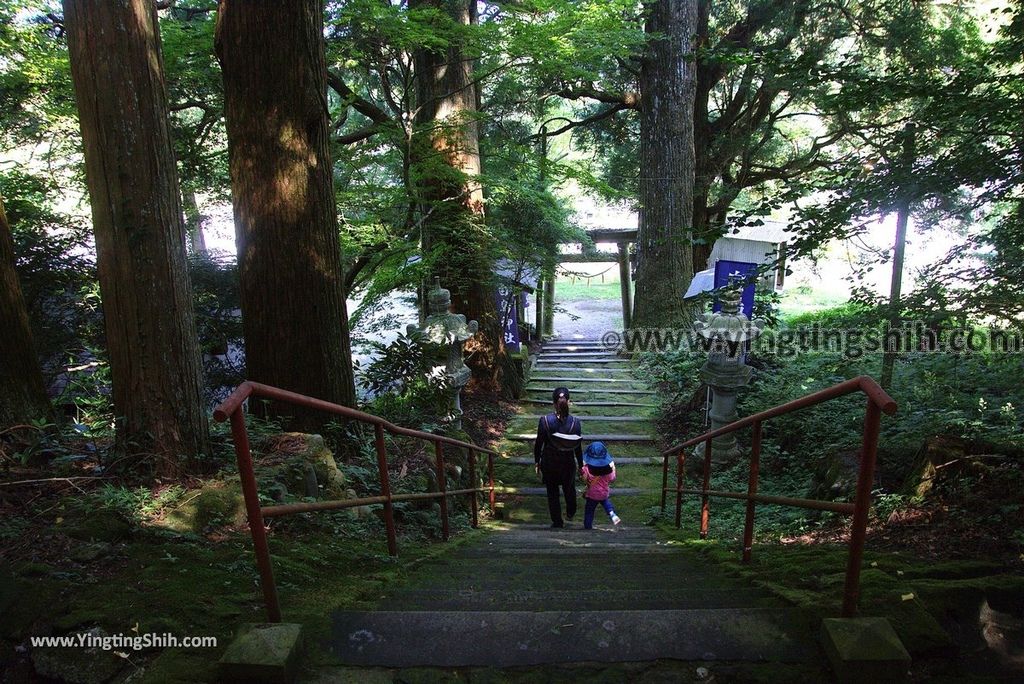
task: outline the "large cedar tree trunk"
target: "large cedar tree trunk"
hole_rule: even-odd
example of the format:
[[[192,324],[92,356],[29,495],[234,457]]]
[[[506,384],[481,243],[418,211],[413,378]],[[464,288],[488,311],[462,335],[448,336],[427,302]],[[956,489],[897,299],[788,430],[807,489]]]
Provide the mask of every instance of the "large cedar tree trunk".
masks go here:
[[[48,414],[49,408],[39,361],[36,353],[23,294],[16,271],[12,234],[5,214],[2,196],[0,199],[0,328],[3,332],[0,336],[0,431],[16,424],[23,424]]]
[[[168,120],[168,111],[155,3],[150,0],[64,0],[72,74],[78,107],[97,250],[97,259],[120,445],[132,453],[154,459],[157,476],[176,477],[183,473],[186,458],[208,452],[206,415],[203,406],[200,358],[186,257],[180,197]]]
[[[691,249],[694,172],[693,116],[695,77],[692,45],[697,16],[696,0],[658,0],[649,5],[646,33],[658,36],[650,42],[641,73],[640,211],[637,250],[636,288],[633,327],[650,327],[687,324],[688,307],[682,298],[694,272]]]
[[[223,0],[219,7],[216,30],[216,48],[223,72],[226,121],[240,279],[247,376],[252,380],[343,405],[355,405],[355,394],[330,154],[323,30],[323,6],[321,0],[291,0],[287,2]],[[271,414],[294,416],[291,428],[315,429],[331,417],[325,414],[308,412],[293,406],[270,405]]]
[[[415,55],[417,114],[412,154],[415,184],[426,215],[422,225],[422,246],[425,254],[434,256],[432,272],[452,294],[452,310],[480,323],[480,332],[465,348],[472,353],[468,361],[477,380],[500,386],[506,367],[496,301],[496,283],[494,277],[494,244],[484,225],[483,194],[478,177],[482,168],[479,150],[479,127],[476,119],[478,92],[473,77],[474,62],[454,40],[445,50],[419,50]],[[465,25],[477,23],[475,0],[414,0],[413,7],[434,8],[448,13],[453,21]]]

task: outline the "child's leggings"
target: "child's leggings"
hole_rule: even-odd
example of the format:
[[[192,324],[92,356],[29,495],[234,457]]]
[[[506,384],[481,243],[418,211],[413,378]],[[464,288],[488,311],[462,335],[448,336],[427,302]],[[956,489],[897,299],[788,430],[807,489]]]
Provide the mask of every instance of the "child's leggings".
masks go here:
[[[604,508],[610,519],[615,513],[610,498],[599,501],[585,498],[584,525],[584,529],[592,529],[594,516],[597,505],[600,503]]]

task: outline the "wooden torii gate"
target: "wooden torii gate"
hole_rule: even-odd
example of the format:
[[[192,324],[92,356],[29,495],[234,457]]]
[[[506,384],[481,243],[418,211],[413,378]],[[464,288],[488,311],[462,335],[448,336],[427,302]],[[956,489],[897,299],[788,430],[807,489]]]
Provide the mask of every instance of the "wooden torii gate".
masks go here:
[[[619,266],[620,284],[624,327],[630,328],[633,304],[632,297],[631,271],[629,259],[629,244],[637,240],[637,229],[621,229],[599,228],[585,231],[593,243],[615,243],[618,247],[617,253],[600,252],[596,250],[588,249],[585,245],[581,254],[560,255],[559,263],[617,262]],[[549,303],[554,302],[554,277],[544,277],[543,287],[538,286],[536,290],[536,329],[544,336],[553,335],[553,308]]]

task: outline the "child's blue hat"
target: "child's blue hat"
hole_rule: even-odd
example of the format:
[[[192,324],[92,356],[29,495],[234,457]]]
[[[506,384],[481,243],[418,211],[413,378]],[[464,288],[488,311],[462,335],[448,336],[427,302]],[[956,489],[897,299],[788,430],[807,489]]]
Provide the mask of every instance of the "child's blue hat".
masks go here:
[[[602,442],[598,441],[590,443],[583,455],[584,463],[589,466],[598,467],[608,466],[613,460],[611,456]]]

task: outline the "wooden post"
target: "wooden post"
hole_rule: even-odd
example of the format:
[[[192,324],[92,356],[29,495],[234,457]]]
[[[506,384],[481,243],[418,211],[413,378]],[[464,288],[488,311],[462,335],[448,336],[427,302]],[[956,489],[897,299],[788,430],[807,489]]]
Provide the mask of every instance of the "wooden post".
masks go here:
[[[275,583],[263,516],[259,501],[257,483],[255,479],[248,436],[242,411],[240,407],[231,412],[230,419],[237,462],[250,531],[252,536],[263,595],[269,622],[278,623],[282,620],[281,611]]]
[[[856,616],[859,596],[859,581],[866,538],[866,530],[871,501],[871,492],[874,480],[874,473],[880,429],[881,410],[872,400],[868,398],[862,439],[861,456],[855,499],[855,506],[851,528],[848,562],[844,590],[842,617],[849,618]]]
[[[623,326],[627,329],[631,327],[632,313],[632,295],[631,278],[628,247],[628,243],[624,242],[618,242],[618,257],[621,297],[623,312]]]
[[[700,524],[700,538],[704,539],[708,537],[709,517],[709,497],[708,493],[710,484],[710,473],[712,457],[713,440],[708,438],[705,442],[703,479]]]
[[[471,449],[467,451],[468,459],[468,464],[469,480],[472,490],[470,494],[471,528],[478,528],[478,512],[479,506],[477,489],[479,485],[476,473],[476,468],[477,452]]]
[[[537,341],[543,341],[544,309],[546,303],[544,299],[545,278],[538,278],[535,293],[536,304],[535,319],[535,332]]]
[[[543,334],[546,337],[554,337],[554,327],[553,322],[555,299],[555,271],[554,269],[545,277],[544,290],[544,297]]]

